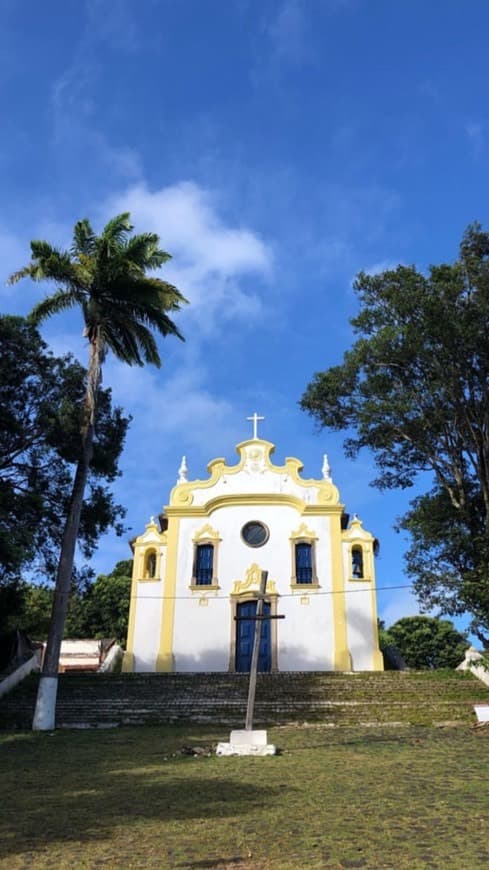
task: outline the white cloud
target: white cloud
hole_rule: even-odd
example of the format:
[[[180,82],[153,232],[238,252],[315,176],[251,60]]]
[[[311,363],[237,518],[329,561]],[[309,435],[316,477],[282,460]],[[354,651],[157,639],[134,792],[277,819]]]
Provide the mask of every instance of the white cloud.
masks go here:
[[[471,122],[465,125],[465,132],[467,136],[474,156],[479,158],[485,150],[487,134],[487,126],[485,122],[479,122]]]
[[[125,211],[129,211],[137,232],[149,230],[157,232],[160,237],[162,246],[170,252],[173,258],[164,268],[163,274],[166,279],[176,284],[190,302],[189,317],[198,317],[200,329],[210,332],[219,321],[234,317],[253,319],[263,306],[257,287],[259,280],[266,279],[272,270],[272,249],[249,228],[228,226],[218,213],[215,198],[211,192],[190,181],[186,181],[151,192],[145,184],[138,184],[111,198],[104,206],[104,218]],[[242,283],[245,278],[252,285],[245,288]]]
[[[141,179],[142,169],[138,153],[125,145],[113,143],[109,137],[94,120],[100,98],[100,81],[103,74],[103,66],[99,60],[100,50],[113,49],[123,53],[133,53],[140,45],[137,30],[137,20],[129,0],[112,0],[110,5],[101,0],[86,0],[85,11],[85,24],[73,49],[72,61],[54,81],[51,88],[51,108],[55,143],[61,147],[73,150],[82,146],[84,160],[89,160],[102,165],[106,174],[130,180]]]
[[[270,39],[273,48],[274,60],[298,64],[308,60],[310,56],[310,50],[307,37],[308,23],[304,3],[300,0],[285,0],[278,10],[277,14],[268,24],[265,29]]]
[[[206,385],[207,371],[199,360],[178,366],[175,374],[166,374],[164,369],[160,371],[148,368],[129,367],[110,358],[105,367],[105,384],[111,385],[115,401],[121,403],[134,415],[135,423],[150,439],[176,437],[180,440],[186,439],[187,444],[209,447],[222,437],[223,429],[230,433],[225,436],[232,445],[235,432],[230,421],[236,418],[230,401],[214,396]]]
[[[397,269],[398,265],[400,265],[398,261],[390,260],[383,260],[375,263],[370,266],[363,269],[366,274],[372,276],[380,274],[386,271],[391,271]]]
[[[402,589],[383,592],[381,588],[377,591],[379,617],[384,620],[386,627],[390,627],[401,618],[409,616],[418,615],[420,611],[419,605],[413,593],[408,589]]]

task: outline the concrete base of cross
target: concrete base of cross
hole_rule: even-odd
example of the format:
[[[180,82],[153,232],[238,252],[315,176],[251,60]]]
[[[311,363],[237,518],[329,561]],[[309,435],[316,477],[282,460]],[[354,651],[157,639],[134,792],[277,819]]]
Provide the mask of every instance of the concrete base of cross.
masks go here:
[[[489,704],[474,704],[474,710],[477,716],[478,722],[489,722]]]
[[[267,734],[266,730],[235,730],[231,732],[229,743],[222,742],[217,745],[216,756],[263,756],[276,754],[276,747],[272,744],[267,744]]]

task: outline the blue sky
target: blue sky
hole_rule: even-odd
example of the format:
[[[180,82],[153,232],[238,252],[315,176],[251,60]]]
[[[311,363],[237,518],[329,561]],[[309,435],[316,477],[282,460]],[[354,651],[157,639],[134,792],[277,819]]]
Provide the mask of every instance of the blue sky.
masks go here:
[[[328,452],[334,479],[349,512],[356,511],[382,543],[376,572],[379,587],[405,584],[402,556],[406,543],[391,527],[413,493],[378,493],[368,485],[374,470],[367,454],[353,463],[345,460],[339,435],[318,431],[296,404],[314,372],[338,362],[353,339],[348,321],[357,309],[350,282],[359,269],[378,270],[402,262],[420,266],[454,258],[463,229],[476,218],[487,226],[489,134],[487,50],[489,7],[483,0],[279,0],[49,0],[0,0],[0,97],[3,134],[0,141],[0,263],[4,277],[29,260],[29,239],[41,237],[64,246],[75,220],[88,215],[98,230],[116,212],[130,209],[137,231],[156,230],[173,258],[162,276],[176,283],[192,303],[177,320],[187,343],[163,342],[163,369],[128,369],[109,359],[104,376],[116,399],[134,417],[121,465],[125,476],[116,485],[116,496],[127,506],[130,531],[125,539],[107,536],[93,561],[97,571],[108,571],[130,552],[127,543],[165,503],[185,452],[191,476],[205,477],[207,461],[218,455],[234,461],[234,445],[252,433],[246,418],[256,410],[266,417],[259,433],[276,444],[276,462],[293,455],[304,460],[304,476],[320,476],[323,452]],[[77,314],[52,320],[42,331],[55,353],[71,350],[87,360]],[[26,314],[45,291],[26,282],[1,289],[3,312]],[[378,592],[379,610],[388,623],[418,610],[408,590]]]

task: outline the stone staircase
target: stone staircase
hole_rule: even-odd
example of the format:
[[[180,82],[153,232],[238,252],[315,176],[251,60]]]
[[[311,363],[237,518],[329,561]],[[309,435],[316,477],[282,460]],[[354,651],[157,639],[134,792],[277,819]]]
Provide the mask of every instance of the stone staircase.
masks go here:
[[[349,725],[475,723],[473,703],[489,703],[489,689],[469,673],[451,671],[399,672],[388,671],[383,673],[347,673],[299,672],[260,674],[258,678],[255,711],[255,724],[261,727],[292,723],[321,723],[331,725]],[[108,727],[120,725],[193,723],[244,727],[248,684],[248,674],[204,673],[172,674],[105,674],[87,673],[60,674],[57,709],[57,727]],[[39,676],[32,675],[7,695],[0,699],[0,729],[30,728]]]

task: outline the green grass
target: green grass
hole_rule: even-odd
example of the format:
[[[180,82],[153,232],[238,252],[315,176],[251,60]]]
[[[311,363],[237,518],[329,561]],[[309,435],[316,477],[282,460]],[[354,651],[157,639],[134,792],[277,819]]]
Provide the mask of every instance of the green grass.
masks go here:
[[[0,735],[0,759],[2,798],[0,818],[0,866],[8,868],[232,868],[433,868],[461,870],[486,866],[489,861],[488,788],[489,776],[489,730],[464,726],[453,728],[392,727],[366,728],[327,728],[318,726],[269,729],[269,737],[282,751],[278,757],[242,758],[192,757],[178,754],[182,746],[209,746],[229,737],[227,732],[215,729],[150,727],[46,734],[18,733]]]

